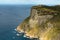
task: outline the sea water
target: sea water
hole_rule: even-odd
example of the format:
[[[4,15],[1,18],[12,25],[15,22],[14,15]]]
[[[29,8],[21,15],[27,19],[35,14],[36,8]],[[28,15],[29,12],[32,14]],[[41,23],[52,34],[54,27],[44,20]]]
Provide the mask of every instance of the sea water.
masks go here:
[[[22,34],[24,33],[20,34],[16,31],[16,27],[27,17],[30,15],[30,12],[32,5],[0,5],[0,40],[31,40],[28,38],[23,37],[24,34]],[[20,35],[20,36],[19,37],[19,35]]]

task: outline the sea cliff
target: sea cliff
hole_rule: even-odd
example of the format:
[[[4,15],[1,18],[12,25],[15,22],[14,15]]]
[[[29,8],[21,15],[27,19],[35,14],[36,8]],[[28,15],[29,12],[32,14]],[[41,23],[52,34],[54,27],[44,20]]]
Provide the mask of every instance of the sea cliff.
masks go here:
[[[49,6],[43,5],[39,5],[37,6],[33,6],[31,9],[30,16],[25,19],[20,25],[18,25],[16,29],[17,29],[17,31],[21,33],[22,32],[26,34],[24,36],[31,38],[38,38],[40,40],[60,40],[60,6],[59,5],[55,6]]]

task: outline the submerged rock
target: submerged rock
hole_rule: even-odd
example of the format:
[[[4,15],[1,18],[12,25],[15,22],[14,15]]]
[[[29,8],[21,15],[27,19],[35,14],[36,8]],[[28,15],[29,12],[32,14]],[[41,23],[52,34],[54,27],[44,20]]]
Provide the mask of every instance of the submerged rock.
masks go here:
[[[60,10],[56,8],[58,8],[58,6],[46,6],[40,5],[42,6],[34,6],[31,8],[31,12],[30,16],[25,19],[17,28],[18,33],[19,32],[21,32],[25,33],[25,37],[32,38],[38,38],[40,40],[60,40]]]

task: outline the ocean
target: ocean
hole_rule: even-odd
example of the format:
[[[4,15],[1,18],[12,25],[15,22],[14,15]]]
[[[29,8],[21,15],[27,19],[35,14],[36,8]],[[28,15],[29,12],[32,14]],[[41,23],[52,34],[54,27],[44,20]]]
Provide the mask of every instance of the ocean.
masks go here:
[[[18,32],[15,30],[18,25],[26,18],[30,15],[30,12],[32,5],[0,5],[0,40],[31,40],[28,38],[23,37],[23,34],[20,34],[20,36],[18,36]]]

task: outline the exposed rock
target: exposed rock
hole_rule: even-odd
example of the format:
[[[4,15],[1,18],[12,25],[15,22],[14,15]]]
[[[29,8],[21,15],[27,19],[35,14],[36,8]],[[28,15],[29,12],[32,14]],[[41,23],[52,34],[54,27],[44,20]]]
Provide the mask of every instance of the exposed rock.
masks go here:
[[[42,6],[34,6],[32,7],[30,16],[23,21],[17,28],[18,33],[19,32],[21,32],[25,33],[25,36],[31,38],[39,38],[39,40],[60,40],[60,12],[58,8],[57,10],[58,6],[44,6],[40,5]],[[55,9],[56,9],[56,10],[55,11]]]

